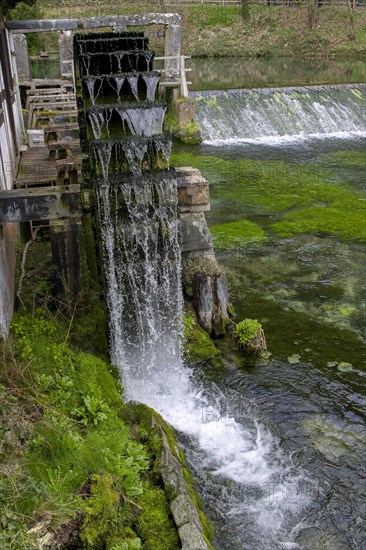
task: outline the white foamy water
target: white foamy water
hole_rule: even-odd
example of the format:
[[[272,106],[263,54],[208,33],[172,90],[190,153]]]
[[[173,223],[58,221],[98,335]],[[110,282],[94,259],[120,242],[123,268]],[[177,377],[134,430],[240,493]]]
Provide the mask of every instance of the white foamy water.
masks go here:
[[[204,141],[212,145],[235,144],[259,144],[279,145],[317,139],[351,139],[355,137],[364,137],[366,133],[365,85],[343,85],[341,86],[320,86],[296,88],[217,91],[191,93],[196,103],[196,117],[201,127]]]
[[[199,382],[192,371],[184,365],[181,354],[180,334],[183,305],[181,286],[181,265],[178,226],[176,180],[174,175],[166,172],[132,177],[107,177],[108,172],[104,166],[104,181],[98,186],[107,279],[110,317],[112,361],[120,367],[127,399],[142,402],[154,408],[177,430],[189,438],[191,447],[199,454],[198,467],[204,478],[210,478],[210,486],[220,493],[217,503],[223,510],[224,521],[231,522],[235,516],[237,537],[245,539],[243,517],[258,543],[257,548],[268,549],[267,540],[291,542],[290,526],[299,512],[309,501],[309,492],[304,493],[301,487],[307,478],[282,450],[278,440],[260,420],[255,407],[237,394],[225,395],[211,382]],[[110,203],[123,196],[127,213],[111,212]],[[99,157],[103,164],[108,164],[109,150]],[[242,404],[239,419],[235,407],[239,397]],[[261,546],[257,533],[266,533]],[[231,482],[228,489],[225,480]]]
[[[287,144],[295,145],[300,144],[305,142],[329,140],[340,140],[366,138],[366,131],[355,131],[353,132],[341,132],[305,134],[274,136],[267,136],[255,138],[234,138],[210,140],[204,140],[203,143],[208,145],[220,147],[227,145],[263,145],[276,147],[277,146],[281,147]]]

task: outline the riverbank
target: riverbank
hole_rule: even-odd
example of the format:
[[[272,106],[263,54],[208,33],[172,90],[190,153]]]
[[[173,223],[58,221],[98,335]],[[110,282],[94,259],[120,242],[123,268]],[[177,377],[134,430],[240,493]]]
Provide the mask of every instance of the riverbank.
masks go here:
[[[319,11],[318,22],[313,29],[309,30],[307,7],[294,5],[289,7],[271,6],[250,6],[250,16],[248,20],[243,20],[240,6],[211,6],[198,4],[194,6],[167,6],[165,11],[180,13],[182,20],[182,50],[184,54],[196,57],[237,57],[250,58],[259,57],[276,58],[280,57],[297,58],[361,58],[366,52],[366,9],[354,9],[351,13],[354,21],[355,39],[350,39],[351,30],[349,12],[346,8],[321,7]],[[140,2],[126,3],[122,6],[91,1],[84,5],[72,5],[61,8],[59,4],[38,0],[36,6],[40,8],[45,18],[77,17],[91,17],[114,13],[122,14],[161,11],[161,3],[153,2]],[[154,35],[150,41],[153,49],[160,52],[162,43],[162,39]]]
[[[250,6],[250,20],[244,21],[237,7],[205,6],[195,6],[180,11],[182,18],[183,40],[183,49],[186,54],[198,57],[262,57],[275,58],[282,57],[297,58],[360,57],[365,54],[366,22],[366,10],[354,10],[355,40],[349,38],[350,33],[349,16],[347,10],[324,7],[319,10],[319,22],[315,28],[309,31],[307,7],[287,7]]]
[[[50,263],[50,244],[45,231],[31,244],[24,266],[25,280],[20,293],[19,278],[16,284],[23,305],[14,317],[9,340],[0,340],[2,363],[0,378],[0,507],[1,521],[0,546],[4,548],[27,549],[103,548],[111,550],[176,550],[182,546],[210,549],[211,529],[200,507],[184,457],[176,441],[173,429],[152,408],[124,402],[118,369],[108,363],[106,343],[104,311],[98,306],[77,301],[73,304],[57,300],[53,293],[53,269]],[[98,302],[94,294],[91,302]]]

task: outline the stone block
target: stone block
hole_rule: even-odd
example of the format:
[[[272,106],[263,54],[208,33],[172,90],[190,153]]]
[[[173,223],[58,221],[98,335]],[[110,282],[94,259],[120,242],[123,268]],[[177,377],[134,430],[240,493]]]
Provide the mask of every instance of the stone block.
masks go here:
[[[198,512],[191,499],[188,495],[184,494],[180,494],[173,501],[170,506],[174,519],[176,525],[179,528],[185,524],[189,523],[193,523],[197,526],[200,531],[202,531],[202,527],[199,516]]]
[[[196,250],[206,250],[212,248],[212,240],[203,212],[197,213],[183,213],[180,215],[181,223],[181,246],[182,252],[186,252]]]
[[[201,532],[193,523],[188,523],[177,529],[181,540],[182,546],[182,550],[209,550],[209,547],[206,542]]]
[[[31,73],[27,42],[26,36],[23,34],[13,34],[14,47],[16,56],[16,62],[18,78],[20,80],[27,80],[31,79]]]
[[[207,205],[209,202],[209,185],[206,179],[197,173],[193,175],[187,175],[182,177],[178,177],[177,181],[178,191],[178,202],[179,206],[202,205]]]

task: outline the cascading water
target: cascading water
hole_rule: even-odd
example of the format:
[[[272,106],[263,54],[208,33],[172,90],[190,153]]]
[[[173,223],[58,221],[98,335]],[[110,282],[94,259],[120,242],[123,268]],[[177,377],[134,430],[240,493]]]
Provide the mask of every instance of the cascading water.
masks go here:
[[[233,527],[231,548],[256,548],[266,550],[290,544],[299,526],[299,510],[311,499],[308,479],[282,451],[278,441],[260,419],[259,411],[248,401],[241,401],[240,419],[235,412],[236,393],[224,396],[214,384],[208,384],[183,364],[180,338],[183,307],[177,200],[177,184],[174,171],[167,169],[171,143],[161,132],[164,109],[155,101],[147,109],[140,109],[137,101],[142,92],[139,86],[140,74],[119,73],[117,78],[126,78],[130,85],[129,103],[120,103],[121,89],[115,90],[114,101],[110,106],[90,106],[80,113],[80,124],[88,127],[91,174],[98,199],[110,322],[112,361],[121,368],[126,398],[146,403],[164,416],[187,440],[188,455],[200,481],[208,502],[214,499],[220,522]],[[114,62],[110,52],[110,75],[100,75],[100,63],[93,60],[93,55],[100,56],[100,48],[93,44],[93,53],[88,53],[90,63],[86,65],[84,53],[80,53],[78,67],[82,77],[112,79]],[[110,138],[111,111],[119,113],[120,137]],[[145,87],[148,102],[157,93],[156,75]],[[125,58],[142,53],[137,51],[123,56],[125,66],[138,66],[138,62]],[[88,85],[83,90],[86,102],[94,101]],[[224,401],[226,409],[225,420],[217,412]],[[125,120],[132,135],[123,135],[126,131]],[[223,543],[217,540],[217,548],[224,548]],[[151,60],[153,55],[147,53],[144,59]],[[88,40],[81,35],[75,41]],[[104,131],[108,137],[101,140]],[[80,47],[81,52],[90,51]]]
[[[191,94],[196,103],[196,117],[202,129],[204,140],[211,144],[234,143],[279,144],[299,140],[329,137],[339,138],[365,136],[366,112],[363,108],[366,96],[366,89],[364,85],[337,85],[333,86],[319,86],[299,88],[288,88],[197,92]]]

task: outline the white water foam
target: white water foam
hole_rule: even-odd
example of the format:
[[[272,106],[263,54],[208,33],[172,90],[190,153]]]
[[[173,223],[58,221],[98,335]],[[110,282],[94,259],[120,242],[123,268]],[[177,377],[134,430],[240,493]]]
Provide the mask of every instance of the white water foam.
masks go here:
[[[365,87],[360,86],[335,86],[293,89],[233,90],[228,92],[220,91],[193,93],[196,103],[196,117],[201,127],[205,142],[213,145],[234,144],[278,145],[318,139],[352,139],[366,136]]]
[[[263,136],[255,138],[236,138],[218,139],[212,140],[208,139],[203,141],[204,144],[218,147],[228,145],[256,145],[277,146],[281,147],[285,144],[300,144],[308,141],[308,142],[320,140],[349,140],[366,138],[366,131],[355,131],[351,132],[339,131],[338,132],[305,134],[285,135]]]

